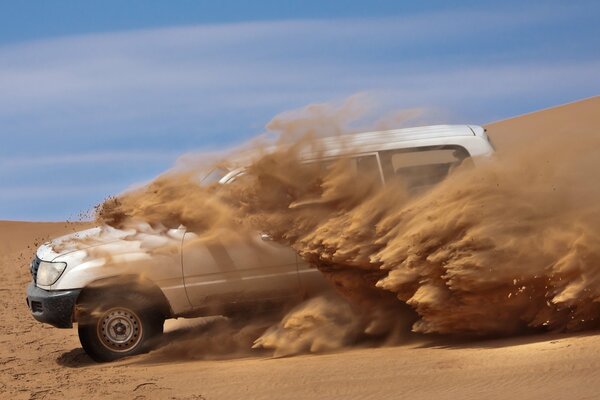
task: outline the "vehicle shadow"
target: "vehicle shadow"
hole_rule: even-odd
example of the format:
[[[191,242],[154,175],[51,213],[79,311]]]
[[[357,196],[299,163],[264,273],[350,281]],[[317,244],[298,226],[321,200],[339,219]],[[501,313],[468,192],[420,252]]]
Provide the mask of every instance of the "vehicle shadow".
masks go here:
[[[58,356],[56,360],[57,364],[65,367],[74,368],[79,368],[88,366],[96,364],[85,352],[82,348],[75,348]]]

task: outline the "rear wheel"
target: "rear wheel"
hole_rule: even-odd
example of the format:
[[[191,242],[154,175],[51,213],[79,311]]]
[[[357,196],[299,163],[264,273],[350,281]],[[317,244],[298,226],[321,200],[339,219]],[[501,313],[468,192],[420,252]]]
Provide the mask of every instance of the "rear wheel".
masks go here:
[[[98,301],[89,300],[82,305],[83,312],[78,327],[79,338],[83,348],[90,357],[96,361],[101,362],[111,361],[145,352],[150,349],[153,342],[163,331],[164,318],[148,297],[143,295],[130,294],[125,296],[103,295],[108,300]],[[98,299],[98,295],[93,297]]]

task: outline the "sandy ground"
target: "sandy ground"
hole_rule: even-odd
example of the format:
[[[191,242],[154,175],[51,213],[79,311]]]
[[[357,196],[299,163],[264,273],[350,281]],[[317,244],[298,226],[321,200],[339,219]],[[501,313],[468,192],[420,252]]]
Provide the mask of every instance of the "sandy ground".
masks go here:
[[[104,398],[159,399],[298,399],[315,398],[340,399],[430,399],[434,398],[455,399],[597,399],[600,391],[600,336],[597,332],[575,335],[551,334],[481,341],[455,341],[417,337],[400,346],[373,348],[355,348],[335,353],[272,359],[268,353],[247,351],[237,356],[219,357],[211,346],[215,338],[201,338],[208,333],[198,328],[199,346],[190,341],[165,347],[147,355],[111,364],[95,364],[81,350],[75,329],[61,330],[38,323],[31,317],[26,305],[24,291],[30,279],[28,265],[35,248],[47,238],[82,228],[80,224],[0,222],[0,305],[3,317],[0,327],[0,399]],[[518,132],[566,132],[573,129],[591,130],[600,125],[600,97],[488,125],[488,131],[500,149],[505,148]]]

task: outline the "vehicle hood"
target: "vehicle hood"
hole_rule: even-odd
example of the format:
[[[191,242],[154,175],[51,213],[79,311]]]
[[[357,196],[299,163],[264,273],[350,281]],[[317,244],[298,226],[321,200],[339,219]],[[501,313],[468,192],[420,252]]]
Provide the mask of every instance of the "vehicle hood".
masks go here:
[[[45,243],[39,247],[36,254],[39,259],[51,261],[58,257],[80,250],[84,250],[110,243],[116,242],[136,233],[136,229],[130,229],[124,230],[118,229],[108,226],[100,226],[66,235],[57,238]]]

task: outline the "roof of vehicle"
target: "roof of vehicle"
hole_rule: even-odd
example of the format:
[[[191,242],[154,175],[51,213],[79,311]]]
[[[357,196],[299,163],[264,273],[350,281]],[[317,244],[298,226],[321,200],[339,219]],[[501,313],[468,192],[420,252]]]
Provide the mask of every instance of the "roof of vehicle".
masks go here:
[[[448,145],[481,140],[487,144],[480,152],[485,153],[492,151],[490,146],[487,142],[485,131],[482,127],[473,125],[432,125],[426,126],[380,131],[357,133],[308,140],[305,147],[301,147],[299,154],[300,158],[307,160],[343,156],[349,154],[358,154],[397,148],[407,148],[419,146],[429,146]],[[269,148],[264,148],[259,153],[255,150],[239,153],[235,158],[231,169],[239,169],[249,164],[255,157],[281,149],[280,145]]]
[[[460,136],[474,136],[476,128],[483,129],[479,127],[472,127],[468,125],[432,125],[430,126],[424,126],[390,130],[365,132],[318,139],[318,142],[326,147],[343,145],[356,144],[356,145],[365,144],[373,145],[378,143],[387,144],[391,142],[447,137]]]
[[[338,156],[345,154],[352,153],[375,151],[405,147],[411,147],[419,145],[435,145],[450,144],[457,141],[453,138],[484,136],[484,129],[478,126],[462,125],[434,125],[382,131],[376,131],[321,138],[308,145],[306,150],[301,152],[303,158],[315,158]]]
[[[418,143],[429,143],[426,145],[445,144],[452,141],[444,138],[454,138],[479,136],[485,137],[484,130],[481,126],[467,125],[432,125],[426,126],[380,131],[374,131],[319,138],[306,141],[306,146],[301,148],[300,157],[304,159],[323,158],[365,151],[375,151],[398,147],[410,147]],[[255,149],[240,152],[229,160],[240,166],[247,165],[255,157],[281,149],[281,145],[262,149],[260,152]],[[411,142],[406,144],[402,145],[402,142]]]

